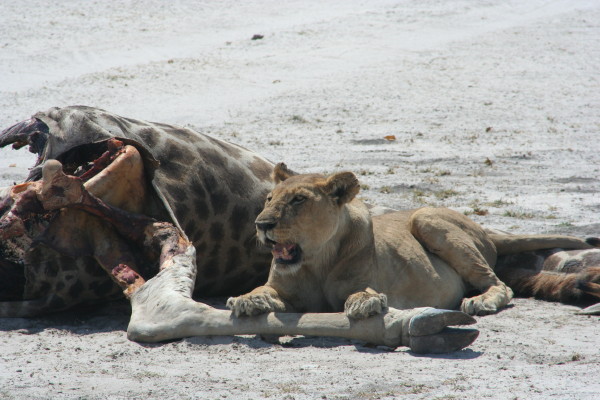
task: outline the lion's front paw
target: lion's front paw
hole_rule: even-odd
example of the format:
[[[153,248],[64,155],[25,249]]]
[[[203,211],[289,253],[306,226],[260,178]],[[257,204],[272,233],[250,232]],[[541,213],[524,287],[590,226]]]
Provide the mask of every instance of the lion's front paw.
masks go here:
[[[373,315],[382,313],[387,307],[387,296],[384,294],[373,294],[365,292],[358,292],[349,296],[345,303],[344,309],[347,316],[356,319],[363,319]]]
[[[258,294],[247,294],[236,297],[230,297],[227,301],[226,305],[237,317],[244,316],[252,316],[277,311],[284,311],[285,307],[282,301],[274,297],[267,293],[260,293]]]
[[[479,315],[479,316],[492,314],[497,312],[509,303],[513,296],[512,290],[503,284],[489,288],[484,294],[468,298],[463,299],[460,309],[463,312],[470,315]]]

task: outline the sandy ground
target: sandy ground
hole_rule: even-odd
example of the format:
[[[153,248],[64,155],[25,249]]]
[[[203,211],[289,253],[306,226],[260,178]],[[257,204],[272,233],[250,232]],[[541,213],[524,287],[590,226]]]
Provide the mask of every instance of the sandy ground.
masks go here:
[[[399,208],[442,204],[470,214],[485,226],[527,233],[561,232],[582,235],[600,235],[599,213],[600,117],[600,4],[596,1],[347,1],[130,1],[126,2],[25,0],[0,2],[0,126],[6,127],[50,106],[81,104],[96,106],[130,117],[180,124],[248,147],[297,170],[327,172],[349,169],[358,173],[363,185],[362,196],[373,203]],[[254,337],[192,338],[160,345],[143,345],[127,341],[128,304],[113,304],[97,309],[33,319],[0,319],[0,399],[460,399],[599,399],[600,351],[599,318],[574,316],[575,307],[520,298],[500,314],[477,319],[481,337],[466,350],[443,356],[417,356],[402,348],[392,352],[332,338],[287,338],[282,345],[273,345]],[[34,160],[30,154],[0,150],[0,187],[22,179]]]

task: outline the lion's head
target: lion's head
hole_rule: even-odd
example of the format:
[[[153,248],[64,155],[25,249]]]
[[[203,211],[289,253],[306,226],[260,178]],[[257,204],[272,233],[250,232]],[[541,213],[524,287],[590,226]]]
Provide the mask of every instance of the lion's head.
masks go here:
[[[264,208],[255,221],[259,240],[264,244],[271,246],[275,265],[279,272],[296,272],[304,261],[308,261],[312,255],[319,254],[322,248],[336,233],[343,214],[342,209],[344,205],[352,200],[359,191],[359,182],[352,172],[340,172],[327,177],[319,174],[310,174],[298,175],[288,169],[284,163],[278,163],[275,168],[272,176],[276,186],[268,196]]]

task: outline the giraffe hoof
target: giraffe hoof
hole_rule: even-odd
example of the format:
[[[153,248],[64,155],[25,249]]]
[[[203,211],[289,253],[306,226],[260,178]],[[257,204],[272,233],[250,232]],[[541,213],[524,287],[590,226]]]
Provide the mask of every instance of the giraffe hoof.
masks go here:
[[[409,346],[412,352],[419,354],[436,354],[454,352],[463,349],[475,341],[479,334],[479,331],[475,329],[467,329],[445,328],[441,332],[436,334],[423,336],[411,337]]]
[[[409,324],[409,335],[414,336],[423,336],[438,333],[448,326],[463,325],[470,325],[476,323],[476,319],[469,315],[459,311],[429,308],[412,318]]]
[[[432,354],[453,352],[462,349],[475,341],[479,334],[479,331],[475,329],[465,329],[449,328],[449,326],[462,325],[471,325],[477,321],[471,316],[459,311],[428,308],[411,319],[408,329],[409,337],[409,346],[412,352],[420,354],[430,353]]]

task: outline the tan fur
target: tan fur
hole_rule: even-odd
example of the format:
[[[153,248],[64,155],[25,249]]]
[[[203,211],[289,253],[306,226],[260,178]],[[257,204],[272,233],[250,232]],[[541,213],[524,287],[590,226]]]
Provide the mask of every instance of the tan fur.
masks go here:
[[[493,273],[499,247],[508,251],[514,243],[526,242],[524,248],[529,250],[551,247],[562,238],[577,248],[591,247],[580,239],[556,236],[507,236],[486,233],[480,226],[461,214],[449,209],[433,208],[394,212],[372,217],[364,203],[354,197],[359,189],[359,182],[351,172],[341,172],[328,177],[320,175],[295,175],[283,164],[278,164],[273,174],[274,180],[278,184],[269,196],[264,209],[257,219],[258,237],[264,243],[297,244],[301,249],[301,260],[292,265],[274,258],[267,283],[245,295],[229,299],[227,305],[238,315],[252,315],[269,311],[298,311],[302,312],[345,311],[349,317],[362,318],[381,312],[387,305],[402,309],[424,306],[452,309],[459,307],[466,313],[481,315],[497,312],[511,300],[514,292]],[[467,290],[477,289],[481,295],[463,299]]]

